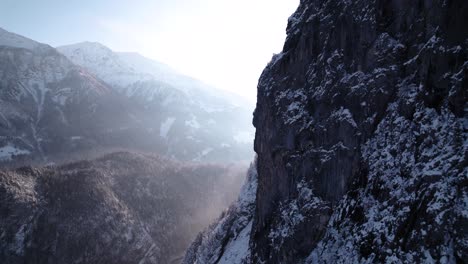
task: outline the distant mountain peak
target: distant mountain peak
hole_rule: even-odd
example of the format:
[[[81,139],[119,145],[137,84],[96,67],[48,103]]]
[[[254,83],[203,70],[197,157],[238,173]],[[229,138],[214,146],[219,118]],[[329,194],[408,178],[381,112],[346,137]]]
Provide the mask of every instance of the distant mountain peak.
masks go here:
[[[179,73],[166,64],[150,59],[137,52],[115,52],[102,44],[97,42],[83,42],[79,43],[57,47],[58,50],[69,59],[76,64],[89,69],[100,78],[116,87],[123,89],[133,84],[143,81],[157,80],[166,83],[186,92],[192,89],[206,86],[199,81]]]
[[[116,63],[118,59],[114,52],[106,46],[98,42],[91,42],[87,41],[83,42],[57,47],[57,49],[71,60],[76,63],[80,65],[84,65],[89,66],[89,63],[103,60],[107,61],[112,59],[112,63]]]
[[[32,50],[42,46],[48,46],[45,44],[43,44],[22,36],[8,31],[2,28],[0,28],[0,46],[6,46],[19,48],[23,48]]]
[[[62,50],[85,50],[89,52],[92,51],[98,51],[113,52],[110,48],[101,43],[97,42],[87,41],[83,41],[85,42],[81,42],[73,44],[65,45],[57,47],[57,49]]]

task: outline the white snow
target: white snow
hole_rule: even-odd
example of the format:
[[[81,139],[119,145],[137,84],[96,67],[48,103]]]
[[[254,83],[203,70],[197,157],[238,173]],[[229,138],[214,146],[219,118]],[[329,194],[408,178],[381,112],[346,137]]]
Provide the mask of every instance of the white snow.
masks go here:
[[[146,250],[144,257],[137,263],[139,264],[143,264],[147,262],[149,257],[151,256],[151,254],[156,247],[156,246],[153,242],[151,246],[147,251]]]
[[[303,93],[299,93],[299,96],[296,96],[296,101],[292,102],[288,107],[283,116],[284,116],[285,120],[286,120],[286,124],[292,124],[304,117],[306,114],[304,110],[304,106],[303,101],[299,100],[301,94]]]
[[[185,121],[185,125],[194,129],[198,129],[202,127],[201,126],[197,120],[197,119],[193,114],[192,117],[190,120]]]
[[[215,92],[216,89],[210,87],[202,82],[187,76],[181,74],[167,65],[147,58],[135,52],[115,52],[100,43],[94,42],[84,42],[75,44],[57,47],[59,51],[74,63],[89,69],[100,78],[116,87],[123,89],[134,83],[155,80],[168,84],[188,94],[198,90],[202,90]]]
[[[254,204],[256,198],[256,194],[258,185],[258,177],[257,172],[255,167],[250,167],[248,171],[248,176],[240,191],[239,196],[237,203],[239,208],[247,208],[249,205]]]
[[[24,253],[24,246],[25,248],[24,242],[27,229],[27,228],[26,224],[23,224],[15,235],[15,239],[14,245],[15,253],[22,256]]]
[[[18,148],[9,144],[5,146],[0,148],[0,160],[11,160],[13,155],[26,155],[30,154],[30,151]]]
[[[234,240],[232,240],[226,245],[225,250],[223,255],[217,264],[241,264],[246,256],[249,254],[249,244],[250,234],[252,226],[252,220],[239,234]]]
[[[424,259],[424,264],[434,264],[435,262],[435,261],[432,257],[429,251],[427,250],[426,249],[424,253],[425,261]]]
[[[206,148],[202,151],[201,156],[205,156],[214,150],[212,149],[214,148]]]
[[[113,86],[121,89],[125,94],[131,85],[140,82],[155,81],[166,84],[169,89],[173,88],[180,91],[191,98],[196,105],[208,113],[214,112],[225,111],[230,108],[249,105],[248,108],[253,107],[252,102],[248,102],[243,98],[231,93],[218,89],[191,77],[182,74],[164,63],[149,59],[135,52],[115,52],[100,43],[84,42],[71,45],[58,47],[58,50],[73,62],[92,71],[97,76]],[[146,98],[152,98],[146,96],[149,92],[139,88],[138,91],[134,90],[128,94],[134,95],[137,94]],[[165,98],[169,99],[162,104],[166,105],[177,98]]]
[[[333,112],[331,116],[331,118],[332,118],[338,121],[343,121],[347,122],[352,125],[350,126],[357,127],[357,125],[351,113],[348,109],[342,107],[338,110]]]
[[[116,87],[123,88],[138,81],[147,80],[151,79],[151,76],[140,72],[136,72],[132,67],[127,64],[113,51],[100,43],[90,42],[85,42],[76,44],[58,47],[57,49],[69,59],[76,64],[89,69],[100,78]]]
[[[168,117],[161,125],[160,130],[160,136],[164,138],[166,138],[172,126],[176,119],[172,117]]]

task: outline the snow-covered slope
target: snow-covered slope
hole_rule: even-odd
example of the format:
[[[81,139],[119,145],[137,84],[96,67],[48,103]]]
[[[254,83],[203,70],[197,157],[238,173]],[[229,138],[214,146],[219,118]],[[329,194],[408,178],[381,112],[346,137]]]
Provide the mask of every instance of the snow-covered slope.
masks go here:
[[[206,86],[199,81],[189,77],[181,74],[167,65],[147,58],[138,53],[134,52],[116,52],[121,61],[122,61],[132,69],[136,72],[143,74],[149,75],[154,79],[171,85],[185,92],[187,92],[194,88]]]
[[[103,45],[95,42],[84,42],[72,45],[58,47],[57,49],[74,63],[88,69],[104,81],[116,88],[122,89],[129,85],[138,81],[143,81],[152,79],[151,74],[139,71],[134,69],[123,60],[119,55]]]
[[[132,149],[159,153],[181,160],[200,161],[205,160],[226,162],[250,160],[253,155],[252,141],[239,140],[241,135],[253,137],[250,106],[231,103],[228,95],[224,96],[204,87],[202,83],[177,73],[166,66],[132,53],[116,53],[101,44],[87,42],[61,48],[68,58],[54,48],[0,29],[0,93],[0,148],[5,149],[1,155],[0,163],[27,163],[31,160],[51,160],[81,152],[88,153],[106,151],[110,149]],[[170,84],[162,80],[166,76],[175,82]]]
[[[167,65],[150,59],[145,57],[140,54],[133,52],[116,52],[121,61],[125,62],[128,66],[136,72],[147,75],[151,75],[153,79],[167,84],[187,94],[195,100],[198,100],[200,105],[206,104],[206,108],[213,107],[220,109],[223,107],[239,107],[246,108],[253,107],[252,103],[240,96],[230,92],[221,90],[211,86],[201,81],[178,72],[174,69]]]
[[[0,148],[10,147],[17,150],[5,152],[0,159],[0,163],[15,160],[45,159],[51,155],[58,155],[80,149],[82,147],[96,145],[97,139],[108,129],[113,128],[118,124],[110,120],[109,115],[119,113],[119,121],[125,124],[133,120],[126,113],[126,107],[119,107],[116,103],[121,102],[118,95],[104,83],[85,70],[75,65],[64,56],[51,47],[2,30],[0,42],[15,46],[0,46]]]
[[[61,47],[57,49],[75,63],[89,70],[113,87],[120,93],[132,99],[144,108],[140,117],[142,123],[147,124],[149,131],[165,131],[158,136],[167,141],[170,147],[163,153],[180,159],[201,160],[215,160],[221,157],[233,160],[250,160],[253,155],[252,146],[254,130],[250,123],[253,108],[253,104],[239,97],[209,86],[200,81],[181,74],[164,64],[154,61],[136,53],[115,52],[99,43],[85,42]],[[166,126],[169,119],[171,126]]]
[[[182,74],[167,65],[147,58],[135,52],[114,52],[109,48],[99,43],[93,42],[84,42],[80,43],[57,47],[58,50],[76,64],[86,68],[92,72],[97,76],[118,89],[125,89],[129,86],[139,82],[154,81],[165,84],[173,89],[177,89],[183,92],[192,99],[192,103],[211,109],[222,109],[222,107],[242,106],[244,108],[252,107],[251,103],[237,95],[217,89],[191,77]],[[143,96],[148,96],[146,92]]]

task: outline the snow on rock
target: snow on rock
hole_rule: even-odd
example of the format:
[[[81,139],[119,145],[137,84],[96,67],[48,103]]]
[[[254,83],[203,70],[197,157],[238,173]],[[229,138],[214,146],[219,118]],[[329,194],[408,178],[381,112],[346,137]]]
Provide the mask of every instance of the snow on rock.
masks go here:
[[[135,82],[153,79],[151,75],[143,73],[137,71],[120,58],[120,56],[107,47],[97,42],[83,42],[76,44],[58,47],[57,49],[69,59],[76,64],[89,69],[93,72],[100,78],[116,87],[123,89],[125,87]]]
[[[214,88],[200,81],[180,73],[166,65],[133,52],[116,52],[97,42],[84,42],[56,48],[61,53],[74,63],[84,68],[110,85],[113,90],[131,102],[128,108],[135,109],[134,116],[138,116],[138,124],[129,127],[143,127],[150,140],[163,138],[164,142],[155,145],[163,147],[154,151],[162,152],[181,160],[199,160],[229,162],[233,160],[250,160],[253,155],[252,147],[254,131],[250,121],[253,104],[240,97],[225,91]],[[162,130],[155,126],[154,120],[159,120],[165,122],[169,118],[176,118],[181,124],[185,124],[186,130],[180,129],[173,133],[164,134],[166,126],[161,126]],[[202,152],[208,147],[213,148],[213,153],[223,153],[223,155],[203,155]],[[60,102],[67,101],[61,95],[57,95],[53,101]],[[220,147],[223,142],[227,140],[230,147]],[[247,136],[236,134],[240,131],[245,132]]]
[[[468,67],[467,56],[468,46],[465,14],[468,9],[466,1],[350,1],[333,0],[321,1],[301,0],[298,9],[289,19],[286,42],[281,53],[274,56],[260,77],[258,88],[258,99],[253,122],[257,129],[254,147],[258,155],[258,185],[248,251],[244,256],[245,263],[266,263],[271,264],[294,263],[463,263],[468,259],[467,202],[468,109],[466,88]],[[198,254],[188,251],[188,263],[217,263],[225,250],[215,245],[227,245],[236,239],[229,231],[215,232],[211,229],[192,244]],[[226,219],[234,223],[243,216],[236,219],[224,218],[215,225],[218,229]],[[204,248],[209,248],[214,253],[203,256]],[[213,237],[217,235],[215,240],[204,240]]]
[[[12,156],[21,155],[27,155],[31,153],[29,150],[18,148],[14,146],[10,145],[5,145],[7,146],[0,147],[0,160],[10,160],[14,157]]]
[[[160,128],[160,136],[164,138],[166,138],[168,136],[168,132],[169,132],[176,119],[172,117],[168,117],[165,121],[161,123]]]
[[[196,116],[192,115],[191,119],[186,121],[185,120],[185,125],[193,129],[200,129],[201,127],[200,123],[197,120]]]
[[[249,246],[250,234],[252,226],[252,222],[249,223],[239,234],[236,238],[232,240],[225,246],[223,254],[219,260],[218,264],[242,264],[245,260],[245,256],[249,255]]]
[[[347,122],[354,127],[357,127],[357,125],[350,112],[349,109],[345,109],[342,107],[338,110],[333,112],[331,116],[329,117],[339,122],[343,122],[343,121]]]

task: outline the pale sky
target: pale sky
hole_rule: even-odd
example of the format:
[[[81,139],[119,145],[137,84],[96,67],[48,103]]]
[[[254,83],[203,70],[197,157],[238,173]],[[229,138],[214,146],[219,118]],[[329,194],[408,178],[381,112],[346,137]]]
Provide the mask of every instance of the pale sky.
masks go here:
[[[285,38],[285,31],[288,18],[299,4],[299,0],[77,0],[0,0],[0,27],[41,42],[56,46],[86,41],[97,41],[116,51],[134,51],[148,57],[165,63],[186,74],[204,81],[221,89],[228,89],[255,101],[257,82],[262,70],[270,60],[273,54],[281,51]]]

